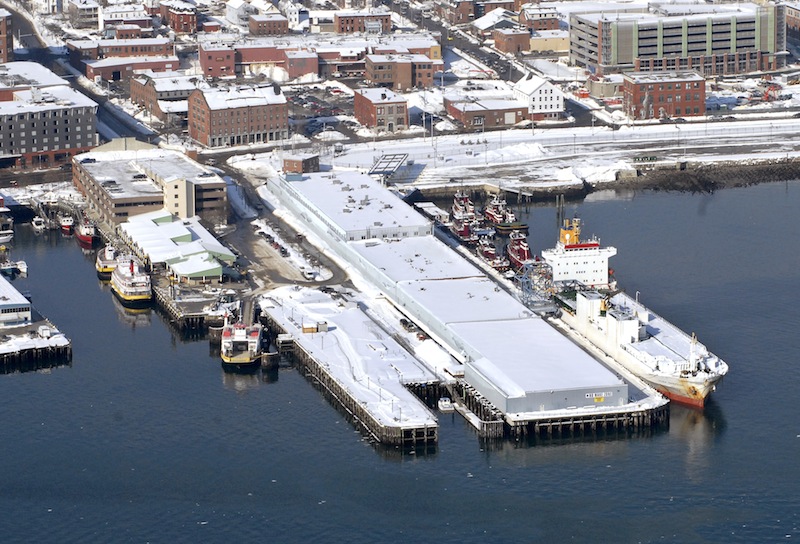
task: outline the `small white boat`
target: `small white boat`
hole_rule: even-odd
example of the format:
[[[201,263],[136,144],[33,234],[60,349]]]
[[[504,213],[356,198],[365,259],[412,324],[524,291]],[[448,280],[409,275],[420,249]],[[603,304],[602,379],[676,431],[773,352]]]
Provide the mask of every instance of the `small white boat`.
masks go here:
[[[66,215],[58,214],[58,218],[61,230],[66,233],[71,233],[74,225],[74,218],[70,215]]]
[[[45,230],[46,226],[45,220],[41,217],[40,216],[36,216],[32,219],[31,224],[35,231],[40,232],[44,230]]]
[[[453,412],[455,408],[450,398],[448,397],[441,397],[438,401],[438,410],[443,413]]]
[[[14,236],[14,231],[12,230],[0,230],[0,243],[7,243],[13,240]]]

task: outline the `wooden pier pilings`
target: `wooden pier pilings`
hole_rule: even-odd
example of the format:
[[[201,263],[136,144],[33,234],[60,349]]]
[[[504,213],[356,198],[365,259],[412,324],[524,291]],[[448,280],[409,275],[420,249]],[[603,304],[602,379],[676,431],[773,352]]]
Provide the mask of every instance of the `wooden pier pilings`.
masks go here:
[[[169,294],[166,288],[154,285],[153,288],[154,297],[159,307],[168,317],[170,321],[181,333],[189,335],[200,334],[204,334],[211,323],[207,323],[207,315],[201,312],[195,313],[189,313],[182,310]]]
[[[338,409],[344,412],[357,429],[375,441],[383,445],[399,447],[404,449],[425,448],[435,446],[438,441],[438,426],[392,426],[384,424],[375,418],[363,404],[344,387],[310,354],[275,322],[268,319],[270,329],[276,332],[276,344],[280,354],[291,353],[296,364],[313,384],[323,391],[327,399]]]
[[[0,373],[5,374],[10,374],[16,372],[27,372],[63,366],[67,366],[71,365],[72,359],[72,349],[71,343],[63,346],[53,346],[28,348],[13,352],[5,353],[0,354]]]

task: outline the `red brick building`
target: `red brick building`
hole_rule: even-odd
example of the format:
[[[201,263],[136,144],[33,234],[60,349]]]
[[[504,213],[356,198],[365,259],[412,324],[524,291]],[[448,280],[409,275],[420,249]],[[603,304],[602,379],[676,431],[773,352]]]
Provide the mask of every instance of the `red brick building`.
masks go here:
[[[188,124],[190,137],[201,145],[208,147],[219,147],[243,145],[257,143],[277,142],[289,138],[287,100],[277,85],[242,88],[238,87],[207,89],[197,89],[190,94],[188,106]]]
[[[196,7],[194,5],[182,0],[161,0],[160,5],[160,15],[164,24],[168,26],[175,32],[179,34],[192,34],[196,32],[198,27]]]
[[[132,103],[141,106],[151,115],[158,118],[161,122],[183,127],[187,123],[188,99],[191,94],[202,82],[202,78],[198,76],[191,76],[178,72],[154,72],[150,71],[136,75],[130,79],[130,98]]]
[[[248,25],[250,34],[254,36],[279,36],[288,34],[289,31],[288,20],[284,15],[273,13],[263,15],[259,14],[250,15]]]
[[[502,127],[508,128],[528,118],[528,109],[527,105],[517,100],[460,100],[456,101],[445,98],[444,105],[448,114],[468,128],[481,130]]]
[[[361,124],[369,128],[377,128],[388,132],[392,132],[408,126],[408,109],[406,99],[387,89],[356,89],[354,96],[354,115]]]
[[[519,20],[520,24],[531,30],[537,31],[542,30],[558,30],[560,25],[558,13],[554,7],[544,7],[533,3],[529,3],[518,9],[519,13]]]
[[[365,60],[365,80],[376,86],[390,88],[396,90],[404,90],[414,88],[423,88],[432,87],[434,80],[434,74],[442,69],[444,63],[440,60],[433,60],[424,55],[414,54],[389,54],[387,55],[366,55]]]
[[[113,32],[114,38],[118,40],[137,39],[142,38],[142,29],[140,26],[131,24],[119,24],[109,28],[107,26],[107,31],[109,30]]]
[[[94,40],[68,40],[66,44],[68,51],[70,63],[75,68],[83,70],[83,62],[87,60],[94,60],[108,58],[170,56],[174,55],[174,44],[167,38],[147,38],[123,40],[112,39]]]
[[[469,23],[475,19],[475,4],[474,0],[446,0],[437,4],[437,9],[440,17],[452,25],[457,25]]]
[[[0,62],[5,63],[13,60],[13,26],[10,12],[4,9],[0,8]]]
[[[387,10],[376,11],[370,12],[337,11],[334,15],[334,24],[335,32],[342,34],[359,33],[388,34],[392,31],[391,13]]]
[[[531,38],[530,31],[522,29],[504,29],[495,29],[493,33],[493,37],[496,49],[501,52],[511,54],[516,54],[529,51]]]
[[[236,62],[234,49],[226,45],[201,42],[198,48],[198,55],[200,64],[205,77],[217,77],[234,75]]]
[[[319,154],[293,154],[284,156],[283,165],[283,169],[285,173],[301,173],[320,172]]]
[[[690,71],[680,72],[632,72],[623,74],[623,107],[627,116],[633,119],[649,119],[705,115],[705,80],[699,73]]]

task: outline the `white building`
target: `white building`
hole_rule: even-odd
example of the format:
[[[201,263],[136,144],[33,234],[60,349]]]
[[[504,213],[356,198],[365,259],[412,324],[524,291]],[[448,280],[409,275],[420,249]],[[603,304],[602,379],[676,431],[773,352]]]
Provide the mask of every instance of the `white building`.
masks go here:
[[[534,75],[529,75],[524,77],[514,85],[512,90],[515,99],[522,101],[528,105],[528,109],[532,119],[539,119],[553,117],[558,117],[564,110],[564,95],[560,89],[545,79]]]
[[[250,15],[256,14],[258,10],[245,0],[229,0],[226,4],[226,9],[225,16],[226,20],[235,25],[246,26],[248,23]]]
[[[30,301],[17,291],[6,278],[0,275],[0,327],[12,327],[31,323],[31,305]]]

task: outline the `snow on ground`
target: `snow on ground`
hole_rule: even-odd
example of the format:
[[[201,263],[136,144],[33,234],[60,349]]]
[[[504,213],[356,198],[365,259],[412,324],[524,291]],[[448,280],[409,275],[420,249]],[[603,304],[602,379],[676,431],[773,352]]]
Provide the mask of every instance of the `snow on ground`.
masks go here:
[[[85,202],[84,197],[79,193],[70,180],[62,182],[50,183],[20,187],[4,188],[2,195],[5,200],[5,205],[14,205],[29,206],[32,201],[51,202],[62,201],[80,204]],[[65,172],[65,177],[70,177],[70,174]]]
[[[437,420],[431,411],[405,387],[406,383],[424,383],[435,379],[434,375],[403,349],[381,325],[368,317],[364,309],[369,302],[358,296],[353,297],[356,304],[342,304],[331,296],[320,291],[291,286],[275,290],[261,299],[260,306],[289,333],[293,335],[295,341],[316,359],[342,388],[366,408],[380,424],[387,427],[436,426]],[[303,327],[325,322],[328,330],[324,332],[303,332]]]

